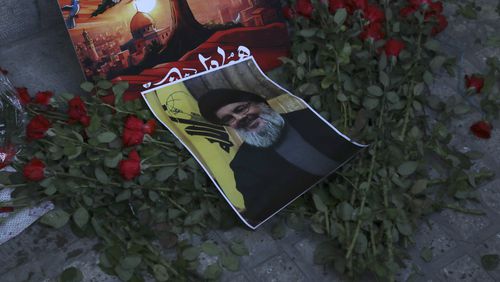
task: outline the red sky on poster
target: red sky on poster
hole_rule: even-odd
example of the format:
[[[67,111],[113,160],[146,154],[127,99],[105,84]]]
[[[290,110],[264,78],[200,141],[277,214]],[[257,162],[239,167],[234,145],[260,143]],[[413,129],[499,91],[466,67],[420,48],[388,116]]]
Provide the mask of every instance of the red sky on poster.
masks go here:
[[[58,0],[67,27],[80,63],[87,78],[97,75],[104,76],[112,80],[127,80],[132,85],[126,99],[139,97],[139,92],[146,90],[151,85],[157,86],[160,81],[171,82],[165,76],[173,69],[180,70],[179,76],[202,72],[212,67],[229,63],[245,55],[249,51],[265,71],[280,66],[279,57],[287,56],[289,48],[287,29],[283,21],[279,0],[97,0]]]

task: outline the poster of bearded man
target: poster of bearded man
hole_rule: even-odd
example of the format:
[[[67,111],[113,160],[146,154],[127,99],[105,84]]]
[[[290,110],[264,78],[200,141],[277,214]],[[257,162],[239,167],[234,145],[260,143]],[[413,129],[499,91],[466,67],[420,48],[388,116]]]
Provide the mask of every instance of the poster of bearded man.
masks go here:
[[[238,216],[247,226],[254,229],[334,172],[366,146],[358,143],[343,134],[306,104],[303,100],[293,95],[267,77],[258,66],[251,56],[245,60],[189,77],[143,92],[143,96],[150,109],[161,123],[181,141],[199,163]]]

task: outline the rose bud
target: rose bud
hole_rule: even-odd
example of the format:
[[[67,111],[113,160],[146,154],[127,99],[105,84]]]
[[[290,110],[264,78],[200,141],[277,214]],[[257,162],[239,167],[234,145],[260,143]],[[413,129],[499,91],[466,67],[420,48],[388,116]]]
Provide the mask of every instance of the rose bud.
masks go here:
[[[44,105],[46,106],[49,105],[54,94],[53,93],[53,92],[48,91],[44,91],[42,92],[37,92],[33,100],[35,104]]]
[[[392,56],[397,57],[400,53],[405,47],[405,46],[404,42],[400,41],[401,40],[393,39],[392,38],[388,40],[387,41],[384,48],[385,52],[388,57]]]
[[[141,171],[140,164],[140,158],[138,154],[135,150],[134,150],[129,153],[129,158],[127,159],[121,160],[119,164],[119,170],[121,175],[124,180],[129,181],[135,178],[140,175]]]
[[[24,166],[23,170],[23,174],[27,181],[40,181],[44,179],[45,177],[45,164],[40,160],[36,158],[34,158],[28,163]]]
[[[484,79],[480,76],[474,74],[470,76],[466,75],[465,78],[465,84],[468,92],[471,92],[480,93],[484,85]]]
[[[286,18],[284,19],[290,20],[294,18],[295,18],[295,12],[290,6],[286,6],[285,7],[284,6],[282,10],[283,16]]]
[[[146,134],[152,135],[155,132],[156,128],[156,121],[154,120],[150,120],[146,122],[143,127],[143,132]]]
[[[491,124],[489,122],[485,121],[481,121],[474,123],[470,128],[470,130],[476,137],[484,139],[488,139],[491,138],[491,132],[493,128]]]
[[[18,94],[18,98],[21,104],[22,105],[24,106],[30,103],[31,101],[31,96],[30,96],[26,87],[18,87],[20,88],[16,88],[17,94]]]
[[[370,23],[381,22],[383,22],[385,19],[385,15],[382,9],[375,5],[368,5],[368,6],[364,11],[364,18],[370,21]]]
[[[311,2],[311,0],[297,0],[295,9],[297,13],[307,18],[311,18],[314,8]]]
[[[381,23],[377,22],[365,26],[363,31],[360,35],[361,40],[369,40],[376,41],[382,39],[385,35],[383,31],[382,32],[382,27]]]
[[[30,140],[43,139],[47,131],[51,126],[51,125],[50,121],[45,118],[45,117],[41,115],[38,115],[31,119],[26,128],[26,131],[27,139]]]

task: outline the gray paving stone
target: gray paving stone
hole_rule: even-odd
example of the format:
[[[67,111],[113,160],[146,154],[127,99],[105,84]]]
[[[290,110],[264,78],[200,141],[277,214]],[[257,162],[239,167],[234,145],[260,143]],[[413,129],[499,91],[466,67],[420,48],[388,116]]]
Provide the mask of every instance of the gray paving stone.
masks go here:
[[[246,268],[250,268],[255,266],[261,263],[269,258],[274,256],[280,252],[280,251],[274,239],[265,232],[253,231],[246,230],[242,228],[235,228],[233,229],[222,233],[221,235],[228,241],[233,240],[243,240],[249,251],[249,256],[242,257],[242,266]]]
[[[498,233],[484,241],[484,242],[480,244],[476,247],[477,261],[480,261],[482,256],[486,255],[497,254],[495,255],[500,255],[500,233]],[[497,266],[497,268],[493,270],[489,271],[486,271],[489,275],[493,277],[495,281],[500,281],[500,266]]]
[[[281,254],[263,263],[259,266],[253,269],[253,274],[257,277],[258,281],[267,282],[272,282],[285,281],[289,282],[296,281],[307,281],[305,276],[289,257],[285,254]]]
[[[39,33],[28,38],[0,47],[0,63],[3,68],[9,71],[8,77],[15,86],[26,86],[33,94],[38,91],[50,90],[59,93],[64,92],[83,93],[79,86],[84,78],[69,38],[64,28],[50,31]]]
[[[480,267],[480,266],[476,264],[470,256],[466,255],[458,259],[443,269],[441,274],[445,281],[456,282],[456,281],[471,282],[491,282],[495,281]]]
[[[499,214],[500,214],[500,179],[497,179],[493,181],[486,184],[482,187],[479,190],[483,203],[489,207],[495,212]]]
[[[421,250],[423,248],[431,248],[433,256],[432,257],[433,260],[439,257],[448,251],[456,247],[457,245],[455,241],[444,231],[442,227],[433,220],[429,220],[428,222],[423,222],[415,237],[417,244],[417,249]]]
[[[314,265],[314,253],[316,246],[320,241],[317,237],[308,236],[308,237],[296,243],[294,247],[297,251],[297,256],[296,263],[303,271],[307,275],[314,281],[343,281],[330,265],[326,267],[321,265]]]
[[[0,32],[0,46],[17,40],[23,38],[25,38],[35,33],[40,29],[39,22],[39,16],[38,7],[36,4],[36,0],[25,0],[23,1],[2,1],[0,8],[0,17],[2,21]]]
[[[39,11],[40,19],[40,25],[41,29],[52,28],[58,28],[55,26],[60,26],[64,25],[64,21],[59,8],[57,1],[49,0],[36,0]]]
[[[472,242],[476,240],[473,236],[477,234],[488,227],[491,223],[487,216],[466,214],[461,212],[458,212],[447,209],[440,213],[440,216],[446,221],[450,228],[454,230],[457,237],[463,240]],[[470,209],[481,210],[480,206],[476,204],[468,204],[463,206]]]

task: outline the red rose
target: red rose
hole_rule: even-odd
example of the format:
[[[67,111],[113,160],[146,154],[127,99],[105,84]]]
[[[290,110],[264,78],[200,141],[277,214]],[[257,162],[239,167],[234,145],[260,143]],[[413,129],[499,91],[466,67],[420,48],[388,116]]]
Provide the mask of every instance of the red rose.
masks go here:
[[[42,105],[47,105],[49,104],[52,97],[54,95],[53,92],[48,91],[44,91],[42,92],[37,92],[34,98],[34,103]]]
[[[329,0],[329,9],[330,13],[335,13],[338,9],[342,9],[342,8],[346,9],[348,13],[352,13],[352,10],[345,0]]]
[[[282,10],[283,16],[286,18],[284,19],[290,20],[294,18],[295,18],[295,12],[290,6],[286,6],[285,7],[284,6]]]
[[[368,1],[366,0],[351,0],[351,3],[354,8],[354,10],[359,10],[357,9],[365,10],[368,5]]]
[[[368,6],[364,11],[364,18],[370,21],[370,23],[381,22],[385,20],[385,16],[384,11],[377,6],[375,5],[368,5]]]
[[[434,13],[437,14],[441,14],[443,11],[443,3],[439,1],[437,2],[433,2],[429,3],[429,10]]]
[[[474,75],[474,74],[470,76],[466,75],[465,78],[465,83],[467,90],[471,90],[474,89],[476,93],[480,93],[484,85],[484,78],[480,77],[482,76]]]
[[[144,124],[142,120],[134,116],[128,116],[126,120],[125,121],[122,137],[123,144],[126,146],[132,146],[141,144],[143,142],[144,134]]]
[[[295,8],[298,14],[308,18],[311,18],[313,11],[313,6],[311,2],[311,0],[299,0],[296,2],[296,6]]]
[[[144,123],[143,122],[143,121],[135,116],[128,116],[126,119],[124,124],[125,128],[132,130],[142,131]]]
[[[87,115],[87,112],[86,107],[82,99],[78,96],[77,96],[68,101],[68,106],[69,106],[68,110],[68,114],[71,119],[75,120],[79,120],[81,116]]]
[[[113,106],[115,105],[115,95],[113,94],[108,94],[110,95],[100,96],[99,97],[103,103]]]
[[[38,115],[31,119],[26,128],[26,133],[28,140],[32,140],[41,139],[45,136],[46,131],[51,127],[51,125],[50,121],[45,118],[45,117],[41,115]]]
[[[361,40],[371,40],[376,41],[382,39],[385,35],[383,31],[382,30],[382,24],[379,22],[375,22],[365,26],[363,31],[360,35]]]
[[[4,74],[2,75],[7,75],[8,73],[8,71],[0,67],[0,73]]]
[[[119,168],[121,176],[127,181],[129,181],[135,178],[140,175],[141,170],[140,165],[140,158],[138,154],[135,150],[134,150],[129,153],[129,158],[127,159],[121,160],[119,164]]]
[[[29,104],[31,101],[31,96],[30,96],[26,87],[19,87],[21,88],[16,88],[16,89],[18,96],[20,102],[23,106]]]
[[[44,179],[45,177],[45,164],[40,160],[36,158],[33,158],[30,162],[25,165],[23,169],[23,174],[25,178],[29,181],[40,181]]]
[[[471,132],[476,136],[476,137],[484,139],[488,139],[491,138],[491,131],[493,127],[492,126],[489,122],[485,121],[480,121],[475,123],[470,127]]]
[[[404,42],[400,41],[401,40],[393,39],[392,38],[388,40],[387,41],[385,45],[385,52],[388,57],[393,56],[397,57],[400,53],[405,47],[405,46]]]
[[[1,207],[0,209],[0,213],[9,213],[14,211],[14,208],[12,207]]]
[[[405,18],[409,16],[415,12],[416,12],[418,8],[414,6],[408,6],[400,9],[399,14],[400,16]]]
[[[156,121],[154,120],[150,120],[146,122],[143,127],[143,132],[146,134],[152,135],[155,132],[156,128]]]
[[[91,117],[87,115],[86,116],[82,116],[79,120],[79,121],[84,127],[88,127],[89,126],[91,121]]]
[[[440,14],[439,15],[435,15],[435,19],[437,20],[437,25],[433,27],[431,31],[431,35],[436,35],[443,31],[448,26],[448,22],[445,16],[444,16]]]
[[[7,147],[0,148],[0,170],[4,168],[10,164],[14,158],[16,154],[16,151],[14,147],[12,146],[5,146]]]

